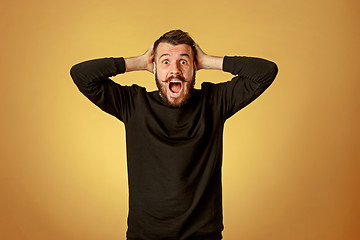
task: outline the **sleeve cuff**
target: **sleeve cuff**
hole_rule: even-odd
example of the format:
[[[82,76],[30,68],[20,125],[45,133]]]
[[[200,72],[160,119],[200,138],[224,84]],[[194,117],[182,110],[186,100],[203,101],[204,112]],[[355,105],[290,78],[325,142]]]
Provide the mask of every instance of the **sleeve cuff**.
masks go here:
[[[126,70],[125,61],[123,57],[118,57],[120,58],[114,58],[114,60],[116,68],[117,74],[121,74],[125,73]]]
[[[222,67],[223,71],[228,72],[232,73],[231,72],[235,63],[235,58],[237,57],[234,57],[224,56],[223,65]]]

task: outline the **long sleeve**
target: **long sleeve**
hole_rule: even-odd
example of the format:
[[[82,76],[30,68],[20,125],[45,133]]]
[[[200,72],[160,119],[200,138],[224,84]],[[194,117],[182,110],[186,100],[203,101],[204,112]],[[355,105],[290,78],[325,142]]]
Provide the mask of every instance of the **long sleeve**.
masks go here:
[[[217,104],[219,104],[220,110],[225,120],[250,103],[260,95],[269,87],[276,77],[278,70],[277,65],[274,63],[265,59],[249,57],[225,57],[223,64],[223,71],[229,72],[235,76],[231,81],[215,85],[216,92],[213,93]]]
[[[92,102],[104,111],[116,117],[122,121],[127,121],[133,106],[132,101],[132,92],[135,88],[120,85],[108,78],[125,72],[125,63],[123,58],[103,58],[101,59],[90,60],[75,65],[70,69],[70,74],[74,82],[82,93]]]

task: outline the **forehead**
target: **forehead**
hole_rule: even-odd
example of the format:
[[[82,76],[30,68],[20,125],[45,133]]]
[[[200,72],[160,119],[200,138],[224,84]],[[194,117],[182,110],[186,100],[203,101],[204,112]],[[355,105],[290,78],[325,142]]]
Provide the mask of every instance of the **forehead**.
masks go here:
[[[191,59],[193,54],[192,52],[192,48],[189,45],[185,44],[174,45],[170,43],[164,42],[160,42],[156,50],[156,55],[158,59],[162,56],[167,55],[165,56],[175,57],[183,55],[188,55]]]

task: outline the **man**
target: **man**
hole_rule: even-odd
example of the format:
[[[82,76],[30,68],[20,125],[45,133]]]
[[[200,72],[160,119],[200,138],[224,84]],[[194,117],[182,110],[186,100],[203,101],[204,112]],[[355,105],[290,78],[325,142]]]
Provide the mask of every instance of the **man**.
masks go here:
[[[75,65],[71,70],[71,76],[81,92],[104,111],[116,117],[125,124],[126,130],[129,197],[129,207],[127,240],[159,240],[163,239],[172,240],[221,240],[223,227],[221,174],[223,126],[226,120],[261,94],[273,81],[277,73],[277,65],[264,59],[245,57],[216,57],[205,54],[187,33],[180,30],[173,30],[161,36],[144,55],[131,58],[108,58],[92,60]],[[145,88],[136,85],[122,86],[112,81],[109,77],[136,70],[146,70],[154,73],[158,90],[148,93]],[[217,69],[232,73],[235,77],[230,81],[218,84],[203,83],[200,89],[194,89],[196,71],[201,69]]]

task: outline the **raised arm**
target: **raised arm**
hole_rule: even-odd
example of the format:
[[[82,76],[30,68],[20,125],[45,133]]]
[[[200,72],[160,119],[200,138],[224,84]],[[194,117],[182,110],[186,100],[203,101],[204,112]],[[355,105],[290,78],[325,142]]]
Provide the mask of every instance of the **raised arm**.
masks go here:
[[[71,76],[78,87],[82,90],[86,90],[85,88],[89,86],[89,84],[107,80],[110,77],[127,72],[134,71],[142,70],[146,70],[153,73],[153,47],[151,46],[144,54],[139,56],[127,58],[108,58],[96,59],[82,62],[73,66],[70,71]]]
[[[247,105],[254,100],[266,90],[271,84],[277,75],[278,69],[276,64],[270,61],[264,59],[251,57],[240,57],[236,56],[232,57],[227,56],[223,57],[210,56],[203,52],[198,45],[196,45],[197,53],[197,70],[204,69],[216,69],[228,72],[234,75],[234,78],[230,81],[219,84],[206,84],[212,88],[209,88],[214,96],[213,99],[217,99],[214,104],[218,104],[225,119],[227,119],[239,110]]]
[[[236,76],[231,81],[224,85],[223,90],[223,98],[226,103],[225,112],[225,117],[227,118],[231,116],[239,110],[246,106],[258,97],[269,87],[276,77],[278,70],[277,65],[270,61],[264,59],[252,57],[224,57],[223,70]]]
[[[132,107],[132,102],[131,98],[135,95],[134,93],[139,90],[139,86],[130,87],[122,86],[109,78],[127,72],[139,70],[146,70],[152,72],[153,67],[152,64],[153,52],[151,46],[144,54],[136,57],[128,58],[104,58],[91,60],[79,63],[73,66],[70,71],[71,76],[74,82],[82,93],[92,102],[106,112],[124,121],[130,116]]]

